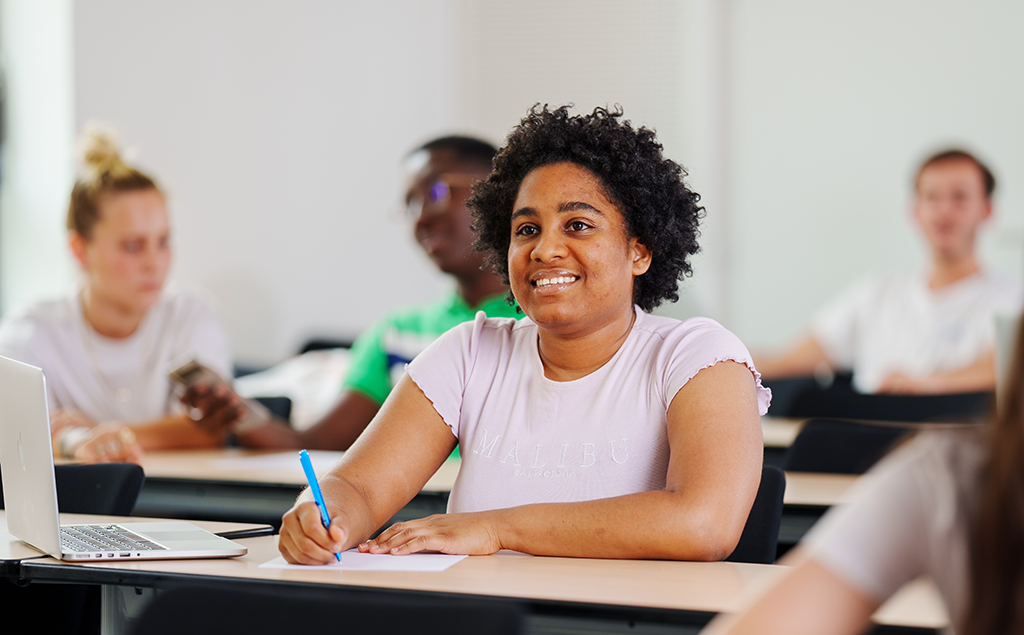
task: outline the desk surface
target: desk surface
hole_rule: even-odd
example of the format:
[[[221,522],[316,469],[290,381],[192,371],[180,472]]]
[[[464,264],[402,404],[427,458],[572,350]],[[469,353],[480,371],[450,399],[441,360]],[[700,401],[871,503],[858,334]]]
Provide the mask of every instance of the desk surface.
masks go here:
[[[293,466],[280,469],[259,468],[259,463],[247,468],[244,459],[251,458],[256,459],[276,454],[242,449],[163,452],[147,453],[142,462],[147,478],[275,484],[300,486],[305,485],[305,478],[297,459]],[[843,502],[846,490],[856,480],[856,476],[793,472],[786,474],[787,482],[784,501],[788,505],[819,506],[824,507]],[[447,492],[451,490],[459,470],[460,463],[459,459],[448,459],[422,490],[428,492]]]
[[[187,576],[253,580],[268,583],[302,583],[520,599],[539,603],[639,608],[654,611],[714,613],[737,610],[744,597],[776,579],[785,567],[718,562],[709,563],[533,557],[509,552],[464,559],[443,572],[430,573],[262,569],[258,566],[278,556],[276,536],[240,540],[250,549],[245,557],[215,560],[145,561],[68,564],[44,557],[26,564],[30,578],[44,580],[77,579],[81,581],[94,574],[124,584],[146,586],[147,575],[156,580]],[[879,623],[931,628],[943,627],[949,620],[933,584],[922,580],[907,586],[874,616]]]
[[[297,452],[276,450],[268,451],[229,448],[225,449],[150,452],[145,454],[141,463],[147,478],[197,480],[305,486],[307,482],[297,457]],[[426,492],[449,492],[458,473],[460,463],[459,459],[448,459],[422,489]],[[260,457],[267,458],[283,454],[295,454],[295,460],[283,466],[277,461],[265,463],[259,461]],[[334,455],[336,460],[342,456],[343,452],[329,453],[318,451],[318,455]]]
[[[761,417],[764,447],[769,448],[773,448],[784,449],[789,447],[793,442],[806,420],[807,419],[794,419],[766,416]]]

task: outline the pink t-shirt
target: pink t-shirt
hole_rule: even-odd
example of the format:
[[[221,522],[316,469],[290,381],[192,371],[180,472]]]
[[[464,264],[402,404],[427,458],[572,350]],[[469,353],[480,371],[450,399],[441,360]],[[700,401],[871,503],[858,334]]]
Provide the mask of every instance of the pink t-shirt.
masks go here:
[[[537,347],[538,327],[530,320],[488,318],[479,312],[475,320],[455,327],[432,344],[409,365],[408,372],[458,438],[463,463],[448,503],[448,512],[468,512],[547,502],[577,502],[665,488],[668,462],[667,409],[680,388],[699,371],[727,359],[746,364],[755,376],[760,414],[766,413],[771,393],[761,385],[746,348],[738,338],[710,318],[678,320],[645,314],[637,308],[637,318],[627,340],[607,364],[583,378],[560,383],[545,378]]]

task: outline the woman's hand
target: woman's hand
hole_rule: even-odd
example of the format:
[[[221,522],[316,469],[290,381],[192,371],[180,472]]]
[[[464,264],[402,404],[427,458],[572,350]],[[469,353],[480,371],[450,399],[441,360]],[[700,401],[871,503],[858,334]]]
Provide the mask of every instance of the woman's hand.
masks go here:
[[[97,425],[91,429],[92,435],[77,446],[69,457],[77,461],[94,463],[99,462],[126,462],[139,463],[143,454],[143,450],[137,442],[134,432],[129,427],[117,422],[112,422]]]
[[[317,503],[307,501],[296,504],[283,517],[280,533],[279,550],[285,560],[292,564],[321,565],[337,561],[334,554],[341,551],[349,533],[342,527],[343,520],[339,518],[331,520],[330,532],[324,528]]]
[[[431,515],[425,518],[394,524],[376,538],[360,544],[358,548],[362,553],[403,555],[424,551],[435,551],[449,554],[484,555],[493,554],[502,548],[498,533],[502,510],[485,512]]]

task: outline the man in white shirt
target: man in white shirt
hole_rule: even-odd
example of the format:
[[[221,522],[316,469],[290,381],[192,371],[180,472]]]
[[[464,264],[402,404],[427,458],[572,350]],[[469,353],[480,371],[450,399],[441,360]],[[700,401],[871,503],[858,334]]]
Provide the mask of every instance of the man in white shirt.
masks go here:
[[[930,269],[920,273],[867,279],[852,287],[816,314],[809,331],[793,347],[776,356],[755,356],[755,365],[766,379],[811,375],[825,369],[854,371],[854,386],[861,392],[912,393],[952,393],[994,390],[996,373],[994,360],[995,314],[1018,312],[1024,300],[1024,286],[982,270],[976,254],[977,231],[991,216],[995,180],[990,170],[975,157],[961,150],[946,150],[924,161],[916,176],[913,215],[930,249]]]

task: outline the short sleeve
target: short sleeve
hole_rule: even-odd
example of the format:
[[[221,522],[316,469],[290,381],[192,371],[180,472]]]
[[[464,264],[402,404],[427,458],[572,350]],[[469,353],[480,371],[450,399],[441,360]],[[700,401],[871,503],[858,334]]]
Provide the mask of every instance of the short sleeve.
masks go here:
[[[743,343],[737,336],[714,321],[706,318],[692,318],[682,323],[679,332],[674,336],[678,340],[671,343],[671,354],[665,379],[666,409],[682,387],[700,371],[723,361],[735,361],[748,367],[755,381],[759,414],[763,416],[767,413],[771,398],[771,391],[761,384],[760,375],[755,368],[749,352]]]
[[[0,355],[40,367],[40,360],[35,359],[31,353],[32,348],[30,344],[35,334],[35,325],[30,320],[19,315],[0,321]]]
[[[487,319],[481,311],[472,322],[465,322],[447,331],[408,364],[407,369],[410,377],[431,402],[435,409],[457,438],[459,437],[463,398],[473,366],[473,359],[483,331],[487,324]]]
[[[383,346],[383,334],[387,327],[387,321],[382,319],[356,340],[351,350],[351,365],[343,383],[343,389],[361,393],[380,405],[385,401],[391,389],[389,374],[388,358]]]
[[[851,502],[831,509],[803,540],[802,545],[811,557],[865,594],[879,601],[889,597],[905,583],[924,573],[926,568],[929,528],[928,518],[935,506],[921,484],[921,480],[944,480],[928,478],[918,439],[889,456],[856,482],[851,491]]]
[[[38,326],[34,321],[19,311],[0,322],[0,355],[41,368],[49,367],[46,361],[35,353],[37,348],[33,345],[38,333]],[[48,381],[46,387],[48,405],[51,410],[61,407],[53,391],[52,383]]]
[[[841,293],[816,313],[811,322],[811,334],[823,348],[828,358],[836,368],[852,369],[854,362],[859,313],[870,305],[871,284],[869,280],[863,280]]]

